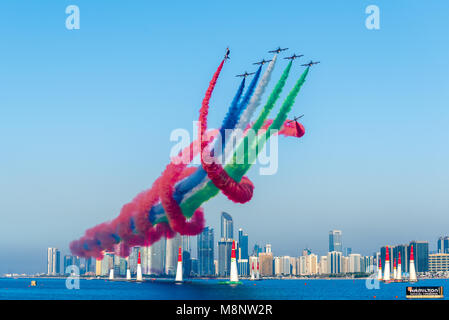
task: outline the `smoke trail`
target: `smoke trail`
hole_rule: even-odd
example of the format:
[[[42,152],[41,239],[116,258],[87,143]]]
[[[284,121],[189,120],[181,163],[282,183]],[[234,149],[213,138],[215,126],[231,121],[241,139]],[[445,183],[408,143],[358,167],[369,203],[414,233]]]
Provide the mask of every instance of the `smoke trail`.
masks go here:
[[[254,94],[250,101],[248,106],[243,113],[237,125],[236,124],[236,129],[241,129],[245,128],[251,119],[255,111],[260,104],[262,95],[265,91],[266,87],[270,80],[272,72],[274,69],[277,58],[277,53],[271,61],[268,66],[259,84],[258,85]]]
[[[257,132],[260,128],[268,116],[270,112],[273,108],[276,102],[279,98],[282,91],[284,87],[292,66],[292,62],[291,60],[284,70],[282,75],[280,79],[275,86],[257,120],[253,126],[252,129]],[[206,179],[204,181],[195,188],[194,188],[185,196],[183,201],[188,201],[188,199],[206,187],[210,180]],[[241,142],[239,146],[243,148],[248,145],[248,138],[245,138],[244,143]],[[229,158],[232,157],[232,153],[228,151],[224,154]],[[232,141],[228,142],[231,146],[228,148],[232,148]],[[182,210],[185,214],[190,211]],[[240,152],[236,154],[241,154]],[[233,162],[235,163],[235,158]]]
[[[272,134],[273,130],[279,130],[284,123],[288,113],[293,105],[296,97],[307,76],[309,68],[307,68],[303,73],[285,100],[278,114],[266,134],[267,139]],[[212,181],[209,181],[203,189],[199,190],[188,199],[187,199],[181,204],[181,208],[185,216],[191,216],[195,210],[197,208],[204,202],[216,195],[219,191]],[[253,126],[253,129],[258,131],[262,126],[269,112],[273,107],[275,102],[278,98],[286,79],[292,63],[290,62],[283,75],[270,96],[266,105]],[[230,177],[237,182],[241,180],[245,172],[251,167],[252,163],[238,164],[233,163],[226,166],[225,170]],[[258,139],[254,139],[256,143],[246,144],[249,147],[244,151],[246,160],[248,156],[248,152],[253,152],[257,155],[259,150],[261,150],[266,139],[262,139],[261,146],[257,144]],[[238,146],[243,148],[248,141],[248,137],[245,137],[244,141]],[[278,92],[277,96],[273,93]]]
[[[150,245],[164,236],[168,238],[174,237],[175,233],[166,222],[160,222],[154,228],[148,218],[148,213],[152,207],[159,198],[159,193],[163,193],[164,199],[167,203],[167,196],[169,196],[171,191],[167,189],[161,190],[161,185],[167,187],[167,178],[173,184],[191,174],[194,168],[185,169],[185,163],[190,162],[195,153],[194,142],[188,148],[190,152],[182,151],[178,157],[182,159],[178,174],[171,175],[170,165],[160,178],[156,180],[151,189],[138,195],[132,202],[123,207],[120,214],[116,219],[109,223],[104,223],[86,231],[85,235],[81,239],[70,242],[70,248],[73,254],[86,257],[90,256],[98,258],[102,257],[104,250],[108,251],[112,251],[117,243],[123,242],[122,249],[126,253],[131,245]],[[178,226],[183,226],[187,232],[200,232],[204,224],[204,219],[202,210],[197,210],[195,218],[189,223],[181,221],[179,216],[172,212],[168,212],[167,216],[168,222]],[[203,101],[202,108],[208,108],[209,101],[218,78],[224,63],[224,59],[216,71],[210,83]],[[134,228],[137,234],[131,232]],[[171,221],[169,218],[176,219],[176,221]],[[138,208],[143,209],[138,212]],[[146,212],[146,221],[144,220]]]

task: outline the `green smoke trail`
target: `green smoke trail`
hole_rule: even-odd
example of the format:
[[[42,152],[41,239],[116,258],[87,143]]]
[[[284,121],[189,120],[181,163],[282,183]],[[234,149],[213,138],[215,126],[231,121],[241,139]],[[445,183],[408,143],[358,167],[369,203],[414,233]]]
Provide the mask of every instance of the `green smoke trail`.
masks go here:
[[[249,152],[253,152],[257,155],[259,151],[263,149],[263,144],[268,140],[273,130],[279,130],[287,118],[287,116],[290,111],[301,88],[305,81],[309,68],[306,68],[285,100],[281,108],[266,134],[266,139],[261,140],[262,144],[258,146],[258,139],[249,139],[247,135],[237,148],[244,148],[245,146],[250,146],[243,151],[247,160]],[[200,190],[182,203],[181,208],[186,217],[191,217],[196,209],[203,203],[219,193],[219,189],[210,180],[204,188]],[[284,86],[291,68],[292,63],[290,62],[274,89],[255,123],[252,128],[257,131],[261,128],[269,113],[272,109],[280,94]],[[225,166],[225,170],[234,180],[239,181],[252,165],[249,161],[242,164],[238,164],[234,163]],[[238,152],[236,151],[234,158]]]

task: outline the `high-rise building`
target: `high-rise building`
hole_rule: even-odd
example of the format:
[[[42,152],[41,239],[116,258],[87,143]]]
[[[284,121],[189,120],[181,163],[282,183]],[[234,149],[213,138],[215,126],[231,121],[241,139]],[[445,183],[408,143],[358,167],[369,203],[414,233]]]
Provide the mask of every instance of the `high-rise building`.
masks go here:
[[[102,259],[96,259],[95,262],[96,260],[95,267],[95,275],[97,276],[101,276],[102,274]]]
[[[197,248],[198,270],[198,274],[201,276],[211,276],[215,274],[214,261],[214,228],[205,227],[203,231],[197,236]]]
[[[237,263],[238,268],[238,272],[239,276],[248,276],[249,274],[249,259],[239,259]]]
[[[449,236],[439,237],[437,244],[437,253],[449,253]]]
[[[67,272],[67,268],[68,266],[72,266],[74,264],[73,259],[74,257],[70,255],[65,255],[63,261],[64,259],[63,266],[63,273],[67,275],[68,274],[71,272]]]
[[[139,254],[140,248],[141,247],[136,246],[134,247],[132,247],[129,257],[129,266],[131,274],[135,275],[137,272],[138,252]]]
[[[227,239],[233,239],[233,222],[232,218],[228,213],[224,212],[222,212],[221,217],[221,238],[226,240]]]
[[[142,274],[149,274],[148,263],[149,265],[149,248],[148,246],[144,246],[140,248],[141,258],[141,264]]]
[[[340,273],[348,273],[349,271],[349,258],[345,256],[344,257],[342,253],[341,258],[341,266]]]
[[[114,254],[111,252],[105,252],[103,258],[101,262],[101,276],[105,276],[109,274],[110,273],[110,269],[113,268],[114,264]]]
[[[239,229],[239,233],[238,242],[240,250],[241,257],[239,258],[244,259],[249,259],[249,255],[248,238],[248,234],[243,233],[243,229]]]
[[[409,267],[409,256],[408,245],[401,244],[393,247],[392,248],[393,254],[390,258],[391,261],[394,261],[395,258],[397,262],[398,260],[399,262],[399,253],[401,257],[401,272],[405,272],[408,273]]]
[[[328,274],[329,272],[327,270],[327,256],[321,256],[319,264],[319,273],[322,274]]]
[[[186,250],[182,252],[182,259],[183,277],[186,278],[187,278],[191,276],[192,266],[190,251],[186,251]]]
[[[222,238],[218,243],[218,275],[223,277],[225,276],[229,276],[230,274],[231,264],[231,260],[232,246],[233,240],[229,239],[226,239]]]
[[[410,246],[413,245],[414,251],[414,260],[415,264],[416,272],[428,272],[429,270],[429,243],[426,241],[412,241],[411,243],[410,241],[410,245],[408,248],[408,256],[410,256]]]
[[[244,233],[242,229],[240,227],[238,235],[239,259],[249,261],[249,249],[248,238],[248,234]],[[240,273],[238,274],[245,275],[249,274],[249,262],[247,265],[248,270],[244,270],[243,269],[244,273]]]
[[[264,252],[267,253],[271,253],[272,251],[271,244],[266,244]]]
[[[342,252],[342,231],[338,230],[333,230],[329,231],[329,252],[335,251],[340,252]]]
[[[311,253],[306,254],[308,255],[304,255],[300,257],[299,258],[299,274],[302,275],[312,275],[318,273],[318,258],[315,254]]]
[[[53,248],[49,247],[47,251],[47,274],[50,275],[56,275],[60,274],[60,252],[57,248]]]
[[[273,274],[273,256],[271,252],[269,253],[265,253],[260,253],[259,255],[260,271],[260,275],[263,276],[272,276]]]
[[[262,248],[257,244],[255,244],[253,250],[252,255],[256,257],[260,254],[259,253],[263,252]]]
[[[342,262],[342,253],[338,251],[333,251],[328,253],[327,258],[327,273],[330,274],[338,274],[342,272],[341,268]]]
[[[189,252],[190,255],[192,253],[191,242],[192,237],[190,236],[183,235],[182,238],[182,250],[185,251]]]
[[[165,270],[166,252],[167,241],[165,238],[161,238],[160,240],[154,243],[149,247],[148,254],[148,274],[156,275],[160,275],[164,274]]]
[[[165,270],[165,274],[172,276],[176,275],[177,264],[179,248],[181,245],[181,237],[178,233],[175,237],[166,240],[166,249]]]
[[[362,272],[362,256],[359,254],[350,254],[348,258],[349,258],[348,272],[351,273],[358,273]]]
[[[429,271],[432,272],[448,272],[449,270],[449,253],[438,253],[436,254],[429,254]]]

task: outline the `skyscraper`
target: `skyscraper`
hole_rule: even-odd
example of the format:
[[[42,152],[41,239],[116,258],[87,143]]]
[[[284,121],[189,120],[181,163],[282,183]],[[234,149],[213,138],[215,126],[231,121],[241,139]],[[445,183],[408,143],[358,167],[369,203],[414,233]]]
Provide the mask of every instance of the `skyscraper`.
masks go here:
[[[229,276],[230,274],[231,264],[231,260],[232,246],[233,240],[229,239],[226,239],[222,238],[218,243],[218,275],[221,276]]]
[[[248,238],[248,234],[243,233],[243,229],[239,229],[239,235],[238,242],[241,256],[240,259],[249,259],[249,255]]]
[[[73,259],[74,257],[70,255],[65,255],[63,261],[64,259],[63,266],[63,273],[66,274],[70,274],[67,271],[67,267],[72,265],[74,264]]]
[[[273,274],[273,256],[271,252],[269,253],[260,253],[259,255],[260,269],[260,275],[263,276],[272,276]]]
[[[410,241],[410,245],[408,248],[408,255],[410,258],[410,246],[413,245],[414,251],[414,257],[416,272],[428,272],[429,270],[429,243],[426,241],[412,241],[411,243]]]
[[[329,231],[329,252],[335,251],[340,252],[342,252],[342,232],[339,230],[333,230]]]
[[[437,253],[449,253],[449,236],[444,236],[446,237],[441,237],[438,239],[437,246],[438,250]]]
[[[179,247],[181,246],[181,237],[178,233],[175,237],[166,240],[166,252],[165,269],[165,273],[168,275],[172,275],[173,277],[176,273],[178,256]]]
[[[214,261],[214,228],[205,227],[203,231],[197,236],[197,248],[198,270],[198,274],[201,276],[210,276],[215,274]]]
[[[159,275],[164,274],[165,270],[166,252],[166,238],[161,238],[160,240],[154,243],[149,247],[148,254],[148,274],[152,274]]]
[[[56,248],[51,248],[49,247],[47,251],[47,274],[50,275],[58,275],[60,272],[60,251]]]
[[[342,264],[342,253],[337,251],[333,251],[328,253],[327,258],[327,273],[332,274],[338,274],[342,272],[341,270]]]
[[[221,238],[226,240],[227,239],[233,239],[233,222],[232,218],[228,213],[224,212],[222,212],[221,217]]]

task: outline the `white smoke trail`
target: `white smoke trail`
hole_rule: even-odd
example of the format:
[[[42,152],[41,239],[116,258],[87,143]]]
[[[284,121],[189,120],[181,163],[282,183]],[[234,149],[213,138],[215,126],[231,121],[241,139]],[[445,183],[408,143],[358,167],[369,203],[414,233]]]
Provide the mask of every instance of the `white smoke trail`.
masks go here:
[[[257,108],[260,104],[262,95],[263,95],[268,84],[277,59],[277,54],[275,54],[272,60],[269,64],[263,76],[257,86],[255,92],[251,98],[249,103],[247,107],[244,111],[239,120],[235,128],[236,129],[244,130],[250,121],[253,115]],[[225,164],[229,163],[232,159],[234,151],[234,144],[231,138],[230,141],[226,141],[225,152],[224,151],[225,159]],[[202,182],[185,195],[183,202],[189,198],[194,194],[205,186],[210,180],[206,175]],[[239,139],[241,140],[235,142],[235,146],[238,146],[243,139]]]
[[[272,60],[269,64],[254,93],[246,109],[245,109],[236,126],[235,129],[240,130],[244,130],[250,121],[254,113],[261,102],[261,99],[270,80],[272,72],[274,68],[277,58],[277,54],[275,54]],[[234,150],[233,149],[234,145],[231,141],[227,141],[225,148],[225,164],[229,163],[233,156]],[[241,139],[235,143],[235,146],[238,146],[242,139]]]

